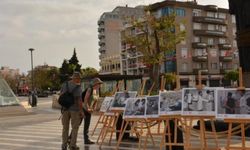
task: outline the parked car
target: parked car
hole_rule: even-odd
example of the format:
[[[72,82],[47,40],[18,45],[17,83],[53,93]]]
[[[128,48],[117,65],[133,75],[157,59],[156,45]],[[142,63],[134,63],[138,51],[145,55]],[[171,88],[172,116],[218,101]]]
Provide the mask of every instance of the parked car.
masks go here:
[[[44,91],[38,91],[37,94],[38,97],[48,97],[49,96],[48,92]]]

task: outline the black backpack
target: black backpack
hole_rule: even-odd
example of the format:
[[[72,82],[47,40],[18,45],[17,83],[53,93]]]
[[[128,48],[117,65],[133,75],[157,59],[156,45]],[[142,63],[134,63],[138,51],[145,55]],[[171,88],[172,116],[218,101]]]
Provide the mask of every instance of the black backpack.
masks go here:
[[[73,92],[69,92],[68,82],[66,82],[67,89],[66,92],[62,93],[59,97],[58,102],[62,107],[62,108],[69,109],[74,103],[74,97],[73,93],[74,91],[78,86],[75,87],[72,91]]]

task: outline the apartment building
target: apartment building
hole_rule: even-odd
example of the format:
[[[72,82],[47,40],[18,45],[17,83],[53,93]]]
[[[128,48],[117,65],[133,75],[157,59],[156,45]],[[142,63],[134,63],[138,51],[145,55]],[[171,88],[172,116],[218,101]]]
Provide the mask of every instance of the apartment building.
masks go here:
[[[200,5],[193,1],[181,2],[179,1],[168,0],[157,3],[151,5],[151,12],[158,17],[175,13],[176,15],[175,20],[180,26],[180,30],[186,30],[186,35],[185,40],[176,45],[176,51],[166,55],[166,60],[162,65],[161,72],[175,72],[180,75],[181,85],[184,86],[195,86],[197,78],[198,71],[202,69],[202,82],[208,86],[219,86],[222,84],[224,73],[229,70],[237,69],[239,66],[238,50],[236,42],[236,24],[235,17],[229,14],[228,9],[220,8],[214,5]],[[125,43],[122,43],[123,51],[120,56],[123,58],[122,69],[124,74],[143,74],[146,67],[140,60],[142,56],[136,51],[136,47],[132,52],[130,46]],[[127,27],[123,32],[133,32],[138,33],[135,29],[131,30],[131,27]],[[137,58],[132,61],[130,61],[128,57],[124,57],[132,55]]]
[[[99,73],[102,74],[121,74],[121,54],[120,56],[121,50],[121,37],[120,33],[127,21],[131,19],[132,18],[138,18],[144,14],[143,6],[132,7],[124,6],[126,7],[119,6],[110,12],[107,12],[103,13],[98,21],[98,28],[99,50],[100,68],[101,68]]]

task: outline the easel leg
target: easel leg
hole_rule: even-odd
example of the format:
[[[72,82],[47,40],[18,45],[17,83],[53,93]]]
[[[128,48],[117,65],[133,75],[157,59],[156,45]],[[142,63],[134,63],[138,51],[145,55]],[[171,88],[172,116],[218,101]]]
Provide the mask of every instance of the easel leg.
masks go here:
[[[106,129],[106,125],[108,121],[109,117],[110,116],[104,116],[105,118],[103,125],[103,126],[99,135],[97,139],[97,143],[99,143],[99,140],[102,136],[103,138],[103,133],[104,133]]]
[[[245,150],[246,147],[245,142],[246,138],[245,140],[245,128],[244,123],[239,124],[241,125],[241,130],[242,142],[242,146],[243,150]]]
[[[164,130],[162,134],[162,137],[160,146],[160,150],[162,150],[162,147],[165,146],[165,139],[167,128],[165,120],[164,122]]]
[[[129,121],[126,121],[125,127],[122,129],[121,127],[121,131],[123,131],[119,134],[119,138],[117,144],[116,149],[119,149],[119,146],[121,142],[122,138],[129,123]]]
[[[92,132],[91,136],[93,136],[95,131],[97,127],[101,122],[100,120],[105,116],[102,114],[99,116],[99,118]]]
[[[219,149],[218,140],[215,126],[214,119],[211,119],[211,123],[212,131],[214,135],[216,145],[216,149]]]
[[[111,135],[109,141],[109,145],[111,145],[111,142],[113,134],[116,130],[116,125],[118,120],[119,114],[115,115],[115,116],[112,127]]]
[[[113,116],[110,118],[110,122],[109,120],[108,125],[103,135],[103,137],[99,147],[101,148],[102,145],[106,137],[106,136],[108,133],[112,125],[112,123],[115,118],[115,116]]]
[[[231,139],[232,127],[232,122],[229,123],[228,131],[227,144],[227,145],[226,149],[229,150],[230,148]]]

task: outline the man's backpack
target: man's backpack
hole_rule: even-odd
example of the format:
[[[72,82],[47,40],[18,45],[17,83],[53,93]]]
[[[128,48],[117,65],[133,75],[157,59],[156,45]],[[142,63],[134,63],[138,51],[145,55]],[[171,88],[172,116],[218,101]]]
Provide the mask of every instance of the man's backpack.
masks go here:
[[[66,82],[67,89],[66,92],[62,93],[59,97],[58,102],[63,108],[68,109],[74,104],[74,97],[73,93],[74,91],[78,86],[75,87],[72,91],[73,92],[69,92],[68,82]]]

